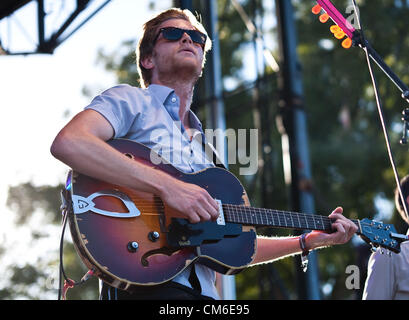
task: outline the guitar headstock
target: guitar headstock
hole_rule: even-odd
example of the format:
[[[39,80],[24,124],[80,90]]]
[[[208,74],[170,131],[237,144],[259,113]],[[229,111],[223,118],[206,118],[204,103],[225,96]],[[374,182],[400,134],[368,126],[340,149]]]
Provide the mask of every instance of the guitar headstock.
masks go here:
[[[357,233],[368,243],[374,247],[382,247],[390,250],[396,253],[400,253],[400,243],[408,240],[408,236],[397,233],[395,227],[391,224],[385,224],[382,222],[371,220],[366,218],[359,221],[360,225],[360,229]]]
[[[317,4],[312,8],[312,12],[316,15],[319,15],[319,21],[322,23],[326,23],[330,18],[335,24],[330,27],[330,30],[334,37],[342,41],[342,48],[348,49],[352,47],[355,34],[356,30],[340,12],[335,7],[330,0],[316,0]]]

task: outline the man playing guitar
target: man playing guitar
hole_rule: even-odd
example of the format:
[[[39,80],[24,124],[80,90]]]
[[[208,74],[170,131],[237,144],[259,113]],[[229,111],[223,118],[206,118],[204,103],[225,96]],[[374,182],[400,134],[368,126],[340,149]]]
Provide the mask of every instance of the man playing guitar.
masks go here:
[[[205,56],[212,44],[203,27],[188,10],[171,9],[161,13],[144,25],[144,34],[138,45],[137,52],[137,62],[141,78],[142,88],[120,85],[110,88],[95,98],[85,110],[79,113],[59,132],[52,145],[51,152],[55,157],[77,171],[88,176],[132,189],[157,195],[167,206],[178,212],[180,217],[194,223],[216,220],[219,216],[218,203],[205,189],[193,184],[183,182],[161,171],[132,160],[110,146],[107,141],[114,138],[124,138],[139,142],[154,149],[161,141],[155,133],[167,131],[172,140],[174,134],[180,135],[181,146],[171,146],[178,149],[183,156],[188,149],[190,160],[203,159],[203,149],[195,144],[194,135],[202,133],[200,122],[190,109],[195,84],[201,75],[205,62]],[[194,263],[170,281],[160,285],[144,286],[132,292],[116,289],[104,283],[101,298],[136,299],[218,299],[215,283],[215,272],[200,263]],[[330,233],[312,231],[302,238],[298,237],[271,238],[257,237],[257,250],[251,265],[270,262],[288,256],[315,249],[348,242],[357,230],[357,226],[342,215],[342,208],[338,207],[328,216],[335,221],[332,225],[334,232]],[[183,160],[171,163],[183,172],[194,172],[213,165],[197,161],[189,161]],[[180,130],[171,130],[175,123],[180,123]]]

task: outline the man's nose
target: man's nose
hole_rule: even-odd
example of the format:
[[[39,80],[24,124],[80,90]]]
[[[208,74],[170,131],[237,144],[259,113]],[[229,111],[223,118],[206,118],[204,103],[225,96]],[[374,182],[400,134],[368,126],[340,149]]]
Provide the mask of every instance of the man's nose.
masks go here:
[[[192,43],[193,43],[193,42],[190,36],[185,32],[184,32],[182,36],[181,40],[183,43],[187,41],[187,42]]]

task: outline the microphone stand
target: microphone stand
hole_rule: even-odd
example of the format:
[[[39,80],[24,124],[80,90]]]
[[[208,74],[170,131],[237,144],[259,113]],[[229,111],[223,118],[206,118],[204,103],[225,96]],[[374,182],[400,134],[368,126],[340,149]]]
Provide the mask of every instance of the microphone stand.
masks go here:
[[[362,48],[366,55],[368,66],[372,81],[380,118],[385,138],[389,156],[394,173],[397,186],[405,213],[409,220],[407,204],[402,192],[400,185],[400,181],[392,153],[387,130],[384,119],[380,97],[378,88],[370,59],[372,59],[379,67],[391,80],[402,93],[401,97],[409,104],[409,89],[398,76],[394,73],[373,48],[365,37],[358,13],[358,7],[355,0],[352,0],[355,16],[360,30],[355,30],[352,41],[354,46],[358,46]],[[407,136],[409,128],[409,110],[407,107],[402,113],[403,115],[402,120],[404,121],[403,132],[403,136],[400,142],[402,145],[407,143]]]
[[[392,81],[395,85],[402,93],[402,98],[406,100],[409,104],[409,89],[402,81],[390,68],[373,48],[367,40],[363,35],[362,28],[361,31],[356,30],[354,36],[353,40],[353,44],[367,50],[368,53],[371,58],[379,67]]]

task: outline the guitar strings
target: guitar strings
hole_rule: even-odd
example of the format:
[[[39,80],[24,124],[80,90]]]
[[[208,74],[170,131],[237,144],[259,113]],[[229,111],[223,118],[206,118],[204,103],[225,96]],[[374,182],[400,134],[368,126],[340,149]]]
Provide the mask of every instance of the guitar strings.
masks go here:
[[[273,209],[263,208],[248,207],[248,206],[223,203],[223,209],[227,209],[227,213],[235,214],[239,214],[243,213],[252,215],[253,214],[259,214],[280,215],[294,217],[298,217],[307,218],[308,220],[315,221],[314,217],[317,219],[325,219],[325,222],[331,222],[331,219],[325,216],[302,213],[287,211]],[[158,199],[150,200],[131,199],[136,203],[138,208],[146,210],[151,209],[165,209],[165,207],[162,200]],[[232,211],[228,209],[232,209]]]
[[[286,211],[264,208],[258,208],[241,205],[229,204],[226,203],[222,204],[224,213],[232,218],[240,218],[240,222],[258,224],[257,220],[260,219],[262,224],[269,224],[274,223],[276,219],[279,224],[285,226],[294,225],[294,219],[298,221],[298,225],[307,227],[313,224],[317,229],[317,224],[324,230],[329,229],[333,220],[330,218],[325,216]],[[155,216],[162,215],[159,213],[151,212],[151,210],[160,211],[164,210],[165,208],[162,200],[158,199],[149,200],[131,199],[136,203],[143,214]],[[358,220],[351,220],[358,225]]]

